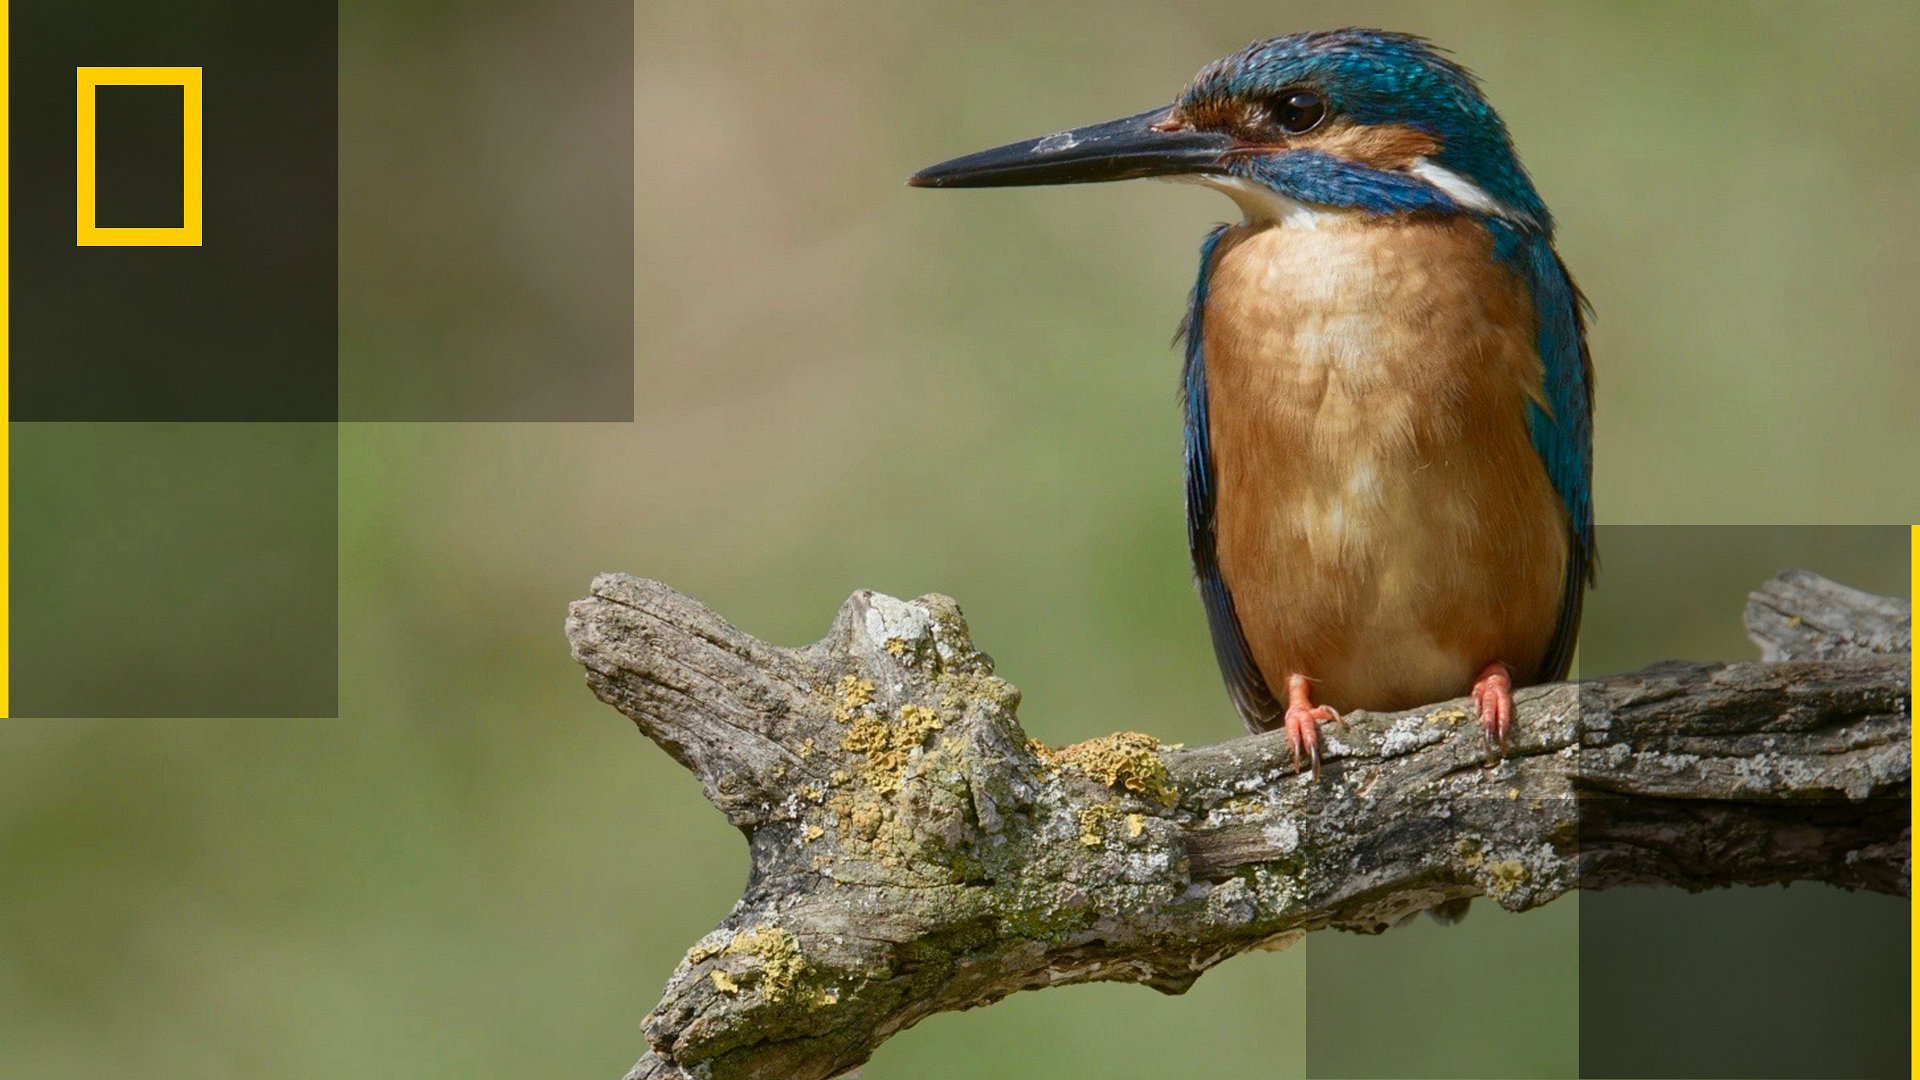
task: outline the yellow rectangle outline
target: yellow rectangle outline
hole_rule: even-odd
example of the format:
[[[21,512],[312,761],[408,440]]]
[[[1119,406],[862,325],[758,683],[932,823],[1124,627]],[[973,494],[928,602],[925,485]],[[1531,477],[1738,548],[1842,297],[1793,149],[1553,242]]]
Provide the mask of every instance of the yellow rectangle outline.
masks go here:
[[[202,67],[77,67],[77,101],[76,208],[78,246],[202,246],[203,144]],[[183,91],[183,225],[170,228],[103,228],[96,225],[96,88],[103,85],[179,85]]]

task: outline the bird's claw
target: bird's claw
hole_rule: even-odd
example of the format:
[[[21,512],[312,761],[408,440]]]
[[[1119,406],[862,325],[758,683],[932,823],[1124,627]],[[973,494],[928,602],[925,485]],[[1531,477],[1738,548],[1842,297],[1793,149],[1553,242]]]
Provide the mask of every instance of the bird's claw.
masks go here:
[[[1489,749],[1495,751],[1496,757],[1504,757],[1510,739],[1514,710],[1510,669],[1504,663],[1492,662],[1483,669],[1472,686],[1472,698],[1476,712],[1483,726],[1483,733]]]
[[[1309,766],[1315,781],[1319,777],[1321,758],[1318,728],[1320,724],[1338,722],[1338,713],[1329,706],[1295,703],[1286,710],[1284,724],[1297,769]]]

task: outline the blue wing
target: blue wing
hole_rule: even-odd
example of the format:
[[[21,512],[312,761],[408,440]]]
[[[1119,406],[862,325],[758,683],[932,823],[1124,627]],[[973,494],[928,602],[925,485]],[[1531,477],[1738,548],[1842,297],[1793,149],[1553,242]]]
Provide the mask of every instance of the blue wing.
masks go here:
[[[1213,254],[1226,225],[1210,232],[1201,248],[1200,270],[1180,332],[1185,344],[1182,389],[1186,512],[1190,553],[1219,668],[1235,707],[1250,730],[1257,732],[1275,727],[1282,712],[1251,655],[1239,623],[1232,598],[1221,575],[1215,553],[1213,476],[1210,455],[1203,321]]]
[[[1534,300],[1537,324],[1537,348],[1543,366],[1542,405],[1528,403],[1528,422],[1532,441],[1567,512],[1571,539],[1566,583],[1554,635],[1543,663],[1531,682],[1546,682],[1564,678],[1571,664],[1585,590],[1598,570],[1592,499],[1592,366],[1586,340],[1587,302],[1571,279],[1545,233],[1512,231],[1503,236],[1496,226],[1496,244],[1528,282]]]

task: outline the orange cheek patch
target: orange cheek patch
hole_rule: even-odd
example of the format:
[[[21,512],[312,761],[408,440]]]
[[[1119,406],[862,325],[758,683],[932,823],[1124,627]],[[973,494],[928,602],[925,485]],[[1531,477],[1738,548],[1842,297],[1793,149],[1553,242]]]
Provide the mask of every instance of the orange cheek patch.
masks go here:
[[[1397,125],[1361,126],[1342,124],[1334,124],[1290,141],[1294,148],[1320,150],[1375,169],[1400,170],[1408,168],[1418,159],[1435,155],[1440,149],[1440,141],[1428,133]]]

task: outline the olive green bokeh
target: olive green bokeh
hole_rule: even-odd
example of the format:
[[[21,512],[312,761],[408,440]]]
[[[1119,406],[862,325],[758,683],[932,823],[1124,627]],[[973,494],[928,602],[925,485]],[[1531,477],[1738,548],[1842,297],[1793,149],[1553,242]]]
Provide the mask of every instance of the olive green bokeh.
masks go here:
[[[1143,183],[1074,190],[962,193],[905,190],[908,172],[954,153],[1164,102],[1202,63],[1260,36],[1321,25],[1374,24],[1431,34],[1484,76],[1561,224],[1562,250],[1596,305],[1600,519],[1628,523],[1900,522],[1920,517],[1909,456],[1920,378],[1900,315],[1919,289],[1916,14],[1903,5],[1328,4],[794,4],[761,2],[644,5],[637,30],[637,422],[629,425],[346,424],[340,432],[340,720],[14,723],[0,758],[0,1056],[8,1073],[62,1080],[136,1068],[151,1077],[616,1077],[642,1049],[637,1026],[675,961],[739,896],[746,852],[688,776],[584,690],[559,632],[563,607],[598,570],[623,569],[672,581],[766,639],[812,641],[853,588],[954,594],[1024,700],[1028,731],[1055,744],[1129,727],[1196,744],[1236,733],[1185,568],[1172,333],[1206,227],[1232,211],[1208,192]],[[1233,960],[1178,1000],[1133,987],[1070,987],[928,1021],[884,1046],[864,1077],[1294,1077],[1307,1067],[1307,956],[1320,943]],[[382,28],[444,57],[501,31],[434,17]],[[538,197],[565,197],[562,165],[513,157],[483,161]],[[1561,1062],[1572,1031],[1506,1024],[1517,1054]],[[1702,612],[1736,619],[1741,593],[1679,571]],[[1573,914],[1474,911],[1462,935]],[[1740,646],[1720,625],[1701,631],[1701,652]],[[1628,572],[1603,561],[1603,580],[1627,600]],[[566,278],[529,260],[528,289]],[[1391,934],[1328,947],[1399,947]],[[1366,1038],[1397,1038],[1384,1013]],[[1423,924],[1406,944],[1448,939]]]
[[[11,425],[11,705],[13,716],[244,716],[270,712],[292,716],[332,716],[337,710],[336,482],[338,429],[331,423],[15,423]]]

